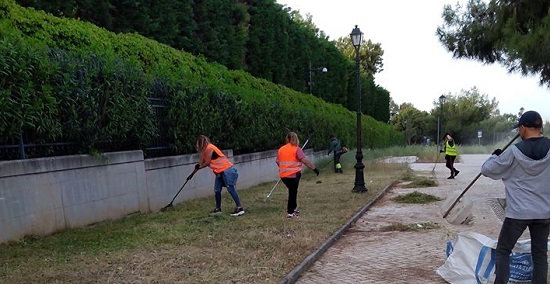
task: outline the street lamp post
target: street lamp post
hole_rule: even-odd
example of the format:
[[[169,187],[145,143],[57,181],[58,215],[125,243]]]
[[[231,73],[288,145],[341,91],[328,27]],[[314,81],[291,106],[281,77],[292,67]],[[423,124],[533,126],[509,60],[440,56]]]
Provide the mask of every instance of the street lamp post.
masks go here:
[[[442,122],[443,124],[442,117],[443,113],[442,111],[442,107],[445,102],[446,97],[443,95],[442,94],[439,98],[440,109],[440,113],[438,117],[437,136],[437,138],[438,148],[440,144],[440,135],[442,132]]]
[[[407,130],[407,119],[404,119],[403,121],[404,135],[405,139],[404,143],[404,147],[406,147],[408,143]]]
[[[308,85],[309,89],[309,93],[312,94],[314,82],[313,84],[313,72],[317,71],[320,72],[324,73],[328,72],[328,69],[325,67],[320,67],[312,68],[311,61],[309,63],[309,80]]]
[[[364,179],[364,173],[363,171],[365,167],[362,161],[363,157],[362,151],[361,134],[361,102],[360,67],[360,60],[359,51],[363,38],[363,34],[360,30],[356,24],[355,27],[352,31],[350,35],[353,45],[355,49],[356,67],[356,85],[357,107],[357,128],[356,132],[357,138],[356,165],[354,166],[356,170],[354,187],[352,192],[363,193],[367,192]]]

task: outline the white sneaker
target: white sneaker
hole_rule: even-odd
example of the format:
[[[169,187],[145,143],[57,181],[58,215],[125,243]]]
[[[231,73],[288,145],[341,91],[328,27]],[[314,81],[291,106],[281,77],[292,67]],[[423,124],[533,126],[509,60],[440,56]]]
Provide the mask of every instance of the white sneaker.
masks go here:
[[[300,216],[295,212],[291,213],[293,214],[287,214],[287,218],[297,218]]]
[[[245,214],[245,212],[243,208],[241,207],[239,208],[237,208],[229,215],[234,216],[240,216],[244,214]]]

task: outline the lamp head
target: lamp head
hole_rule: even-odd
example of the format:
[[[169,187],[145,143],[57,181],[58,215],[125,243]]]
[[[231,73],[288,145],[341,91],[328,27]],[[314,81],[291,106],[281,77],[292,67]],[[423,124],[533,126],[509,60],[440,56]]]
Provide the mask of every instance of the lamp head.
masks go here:
[[[357,48],[358,47],[360,47],[362,42],[363,34],[360,30],[356,24],[355,27],[350,34],[353,46]]]
[[[446,99],[447,98],[443,95],[442,94],[439,98],[439,100],[440,104],[444,104]]]

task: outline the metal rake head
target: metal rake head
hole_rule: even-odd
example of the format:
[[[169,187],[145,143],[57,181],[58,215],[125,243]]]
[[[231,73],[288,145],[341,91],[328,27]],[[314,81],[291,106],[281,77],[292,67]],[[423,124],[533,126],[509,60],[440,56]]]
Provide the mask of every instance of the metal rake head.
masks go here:
[[[487,198],[486,202],[500,221],[503,222],[505,218],[506,198]]]

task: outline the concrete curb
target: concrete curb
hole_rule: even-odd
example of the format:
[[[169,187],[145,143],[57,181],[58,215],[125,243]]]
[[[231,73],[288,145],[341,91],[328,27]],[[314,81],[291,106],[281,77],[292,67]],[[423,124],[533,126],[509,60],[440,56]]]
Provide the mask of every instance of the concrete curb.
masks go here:
[[[339,239],[356,221],[364,215],[366,211],[380,199],[389,189],[393,188],[398,181],[394,181],[389,185],[377,196],[369,203],[363,207],[342,227],[338,230],[320,245],[317,249],[304,259],[304,261],[298,265],[291,271],[282,279],[277,284],[293,284],[296,282],[303,272],[307,271],[319,257]]]

